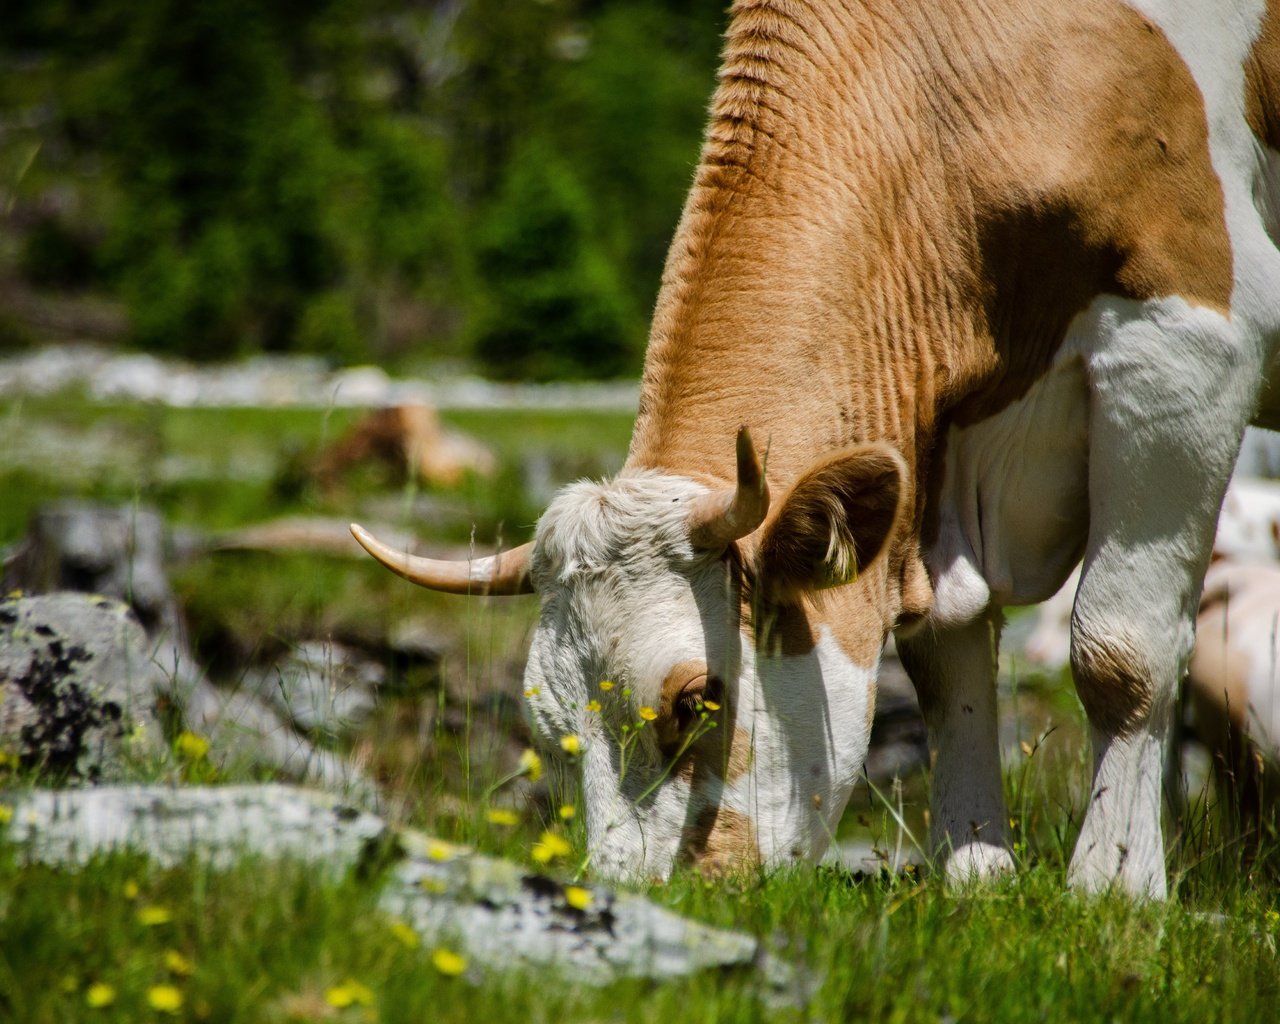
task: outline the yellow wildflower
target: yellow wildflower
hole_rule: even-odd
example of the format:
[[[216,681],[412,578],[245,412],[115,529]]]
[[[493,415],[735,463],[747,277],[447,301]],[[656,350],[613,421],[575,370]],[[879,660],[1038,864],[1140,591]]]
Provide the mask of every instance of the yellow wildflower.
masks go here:
[[[152,1009],[165,1013],[176,1014],[182,1008],[183,998],[181,991],[172,985],[159,985],[151,987],[148,991],[148,1003]]]
[[[339,985],[333,986],[326,990],[325,999],[328,1004],[337,1009],[344,1009],[355,1004],[369,1006],[373,1003],[374,997],[373,992],[366,986],[352,979],[348,979]]]
[[[92,1008],[101,1008],[109,1006],[116,1000],[116,989],[109,984],[99,982],[91,985],[86,992],[86,1004]]]
[[[193,964],[184,956],[178,950],[166,950],[164,957],[164,965],[171,973],[181,976],[190,976],[194,970]]]
[[[576,807],[572,804],[564,804],[559,807],[558,814],[561,820],[567,821],[572,820],[576,814]]]
[[[145,906],[138,909],[136,916],[138,923],[144,926],[149,927],[167,924],[172,921],[172,913],[168,908],[161,906]]]
[[[486,813],[486,818],[489,823],[497,826],[508,827],[517,825],[520,819],[516,813],[508,809],[502,808],[490,808]]]
[[[426,853],[429,859],[438,862],[446,862],[454,858],[459,852],[457,848],[440,840],[433,839],[428,841]]]
[[[543,767],[541,758],[534,750],[526,748],[522,753],[518,765],[520,772],[527,775],[531,782],[536,782],[542,777]]]
[[[189,761],[198,761],[204,758],[208,753],[210,746],[208,739],[196,733],[189,731],[183,731],[175,741],[175,749],[180,756]]]
[[[586,709],[588,712],[597,713],[602,710],[602,705],[598,700],[592,699],[587,702]]]
[[[397,940],[406,947],[411,949],[416,948],[420,943],[420,938],[411,926],[402,920],[393,920],[390,925],[390,931]]]
[[[462,956],[441,946],[432,951],[431,959],[434,967],[441,974],[452,977],[460,975],[466,970],[467,960]]]
[[[565,887],[564,892],[566,903],[571,907],[577,910],[584,911],[590,907],[593,901],[593,894],[588,888],[570,885]]]
[[[656,711],[651,706],[641,706],[638,711],[639,715],[644,721],[650,722],[655,721],[658,716]]]
[[[581,739],[576,735],[572,734],[568,734],[560,738],[560,746],[565,753],[571,756],[578,756],[581,752]]]
[[[531,856],[537,863],[546,864],[553,860],[569,856],[572,852],[572,845],[561,836],[553,831],[548,830],[543,832],[540,839],[531,849]]]
[[[703,703],[703,707],[707,710],[713,712],[720,710],[721,705],[715,702],[706,699]]]
[[[135,900],[139,894],[139,887],[136,881],[132,879],[127,879],[122,887],[122,894],[128,900]]]
[[[540,693],[540,687],[531,687],[524,690],[524,696],[530,699],[536,696]]]
[[[614,689],[615,683],[606,680],[599,683],[600,691],[608,692]]]
[[[0,825],[9,823],[13,819],[14,810],[12,806],[5,804],[0,804]]]

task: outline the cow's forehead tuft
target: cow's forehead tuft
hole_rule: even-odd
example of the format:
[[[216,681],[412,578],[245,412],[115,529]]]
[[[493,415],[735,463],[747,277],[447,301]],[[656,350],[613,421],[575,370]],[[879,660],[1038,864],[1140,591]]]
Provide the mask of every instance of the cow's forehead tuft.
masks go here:
[[[690,500],[707,492],[707,488],[691,479],[648,471],[623,474],[609,481],[580,481],[564,488],[548,507],[538,524],[533,553],[533,575],[541,585],[614,566],[621,562],[658,554],[694,557],[687,526]]]

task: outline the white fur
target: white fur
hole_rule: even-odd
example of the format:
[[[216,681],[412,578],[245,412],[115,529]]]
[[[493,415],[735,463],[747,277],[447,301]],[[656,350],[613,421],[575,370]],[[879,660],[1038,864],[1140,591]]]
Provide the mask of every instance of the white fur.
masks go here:
[[[825,849],[866,757],[875,666],[853,665],[823,626],[815,650],[805,655],[761,657],[741,631],[739,596],[720,557],[692,550],[686,522],[691,501],[708,489],[687,479],[637,473],[606,484],[576,484],[556,499],[540,522],[534,550],[533,575],[542,597],[542,614],[533,637],[525,681],[533,724],[552,751],[567,732],[583,738],[582,781],[591,858],[599,874],[620,878],[665,878],[680,854],[682,833],[705,808],[722,805],[751,819],[762,860],[771,865],[798,857],[817,858]],[[717,781],[701,792],[670,776],[640,801],[665,767],[647,728],[630,753],[625,780],[621,779],[620,725],[639,721],[638,708],[657,705],[661,682],[675,664],[701,659],[736,692],[736,721],[718,727],[743,729],[752,739],[751,770],[726,788]],[[586,710],[593,697],[603,704],[600,712]],[[601,679],[616,684],[608,693],[598,690]]]

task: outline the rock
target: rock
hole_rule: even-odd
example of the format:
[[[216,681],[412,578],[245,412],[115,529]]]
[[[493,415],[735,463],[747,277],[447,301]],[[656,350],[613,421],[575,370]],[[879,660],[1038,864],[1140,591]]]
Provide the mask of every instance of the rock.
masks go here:
[[[329,642],[308,641],[300,644],[272,668],[245,674],[244,685],[302,731],[334,737],[351,731],[371,714],[375,706],[374,692],[382,685],[386,674],[382,665],[341,644]]]
[[[361,772],[357,765],[333,752],[319,747],[300,735],[268,705],[244,690],[222,691],[202,681],[185,695],[182,705],[183,718],[188,728],[207,738],[210,744],[209,759],[222,768],[267,767],[287,779],[313,784],[349,799],[377,806],[382,799],[376,785]]]
[[[36,790],[17,799],[6,839],[19,847],[26,861],[62,865],[82,865],[97,854],[125,848],[145,852],[158,867],[173,867],[194,854],[216,868],[227,869],[246,853],[271,858],[287,857],[321,865],[337,878],[361,860],[389,833],[382,819],[352,807],[329,794],[270,784],[218,787],[130,786],[58,791]]]
[[[877,875],[884,871],[897,874],[923,866],[927,862],[923,852],[909,841],[900,843],[891,849],[886,849],[861,840],[849,840],[833,844],[822,859],[823,864],[841,868],[857,875]]]
[[[161,731],[155,716],[155,689],[163,676],[152,660],[153,648],[143,628],[125,604],[104,597],[70,593],[58,593],[42,596],[13,598],[0,602],[0,747],[16,756],[25,767],[85,780],[116,779],[125,776],[129,763],[163,751]]]
[[[797,979],[790,969],[765,951],[757,937],[713,928],[677,915],[637,895],[614,892],[600,886],[564,884],[511,863],[411,835],[401,835],[411,855],[395,867],[381,899],[382,909],[408,922],[428,943],[459,938],[470,960],[489,970],[556,967],[580,982],[600,986],[629,976],[665,980],[712,968],[759,968],[768,996],[785,996]]]
[[[166,573],[164,521],[155,510],[131,505],[107,506],[81,502],[59,502],[42,507],[34,517],[27,537],[5,567],[5,587],[41,593],[69,590],[99,594],[128,603],[149,631],[163,630],[175,634],[179,632],[179,611]]]
[[[17,796],[6,838],[25,861],[67,866],[81,865],[96,854],[123,848],[143,851],[159,866],[173,866],[193,855],[217,868],[227,868],[240,856],[283,857],[315,864],[332,878],[356,867],[390,867],[382,875],[381,909],[409,924],[426,944],[448,941],[482,972],[554,968],[576,983],[600,986],[623,978],[671,979],[709,969],[750,971],[759,981],[759,995],[773,1003],[802,1003],[801,975],[767,951],[756,937],[694,922],[638,896],[591,885],[570,886],[512,863],[485,856],[408,831],[397,831],[376,816],[346,805],[330,795],[270,785],[215,788],[124,787],[60,792],[38,791]]]

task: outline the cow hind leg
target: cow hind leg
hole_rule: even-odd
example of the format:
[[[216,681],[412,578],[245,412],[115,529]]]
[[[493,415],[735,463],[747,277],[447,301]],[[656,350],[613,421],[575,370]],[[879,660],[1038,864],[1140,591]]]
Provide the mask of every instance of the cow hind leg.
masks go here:
[[[999,756],[995,677],[1001,613],[993,607],[973,621],[960,627],[928,626],[898,642],[898,651],[917,691],[935,759],[932,776],[930,843],[932,855],[944,864],[947,881],[960,884],[1009,872],[1013,868],[1005,825],[1007,817]]]
[[[1164,898],[1166,883],[1161,817],[1162,774],[1176,693],[1193,645],[1195,614],[1219,508],[1253,402],[1262,354],[1221,315],[1172,300],[1142,304],[1119,301],[1102,313],[1097,347],[1090,357],[1089,533],[1081,579],[1072,614],[1072,665],[1077,689],[1088,717],[1095,758],[1090,798],[1068,875],[1071,886],[1088,891],[1114,888],[1141,896]]]

